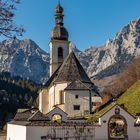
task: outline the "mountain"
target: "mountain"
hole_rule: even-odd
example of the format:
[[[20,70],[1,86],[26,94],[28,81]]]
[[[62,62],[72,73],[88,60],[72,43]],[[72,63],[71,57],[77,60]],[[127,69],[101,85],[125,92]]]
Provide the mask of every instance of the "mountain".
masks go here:
[[[89,48],[82,52],[82,51],[78,50],[76,46],[72,43],[70,43],[70,51],[74,51],[84,68],[95,84],[97,79],[98,80],[97,84],[98,86],[98,82],[101,87],[106,85],[112,83],[112,78],[116,77],[133,59],[139,57],[140,55],[140,18],[135,20],[134,20],[122,28],[120,32],[118,32],[113,40],[109,39],[104,45],[99,47],[95,46]],[[19,40],[14,38],[14,39],[5,40],[0,43],[0,72],[10,72],[12,76],[18,76],[32,80],[38,83],[43,83],[48,79],[49,75],[49,54],[40,49],[38,45],[33,41],[29,39]],[[109,82],[103,82],[103,80],[107,81]]]
[[[15,76],[19,76],[23,78],[28,79],[40,84],[41,83],[45,83],[49,76],[49,54],[47,53],[41,49],[39,47],[35,42],[29,39],[19,40],[15,38],[6,40],[0,42],[0,72],[9,72],[13,77]],[[76,48],[75,44],[71,42],[69,48],[70,46],[70,51],[74,51],[77,54],[81,52]]]
[[[99,80],[105,83],[107,83],[107,86],[104,86],[103,93],[102,91],[102,96],[109,95],[113,96],[117,96],[124,92],[130,87],[137,81],[140,80],[140,58],[136,58],[134,59],[123,69],[121,73],[115,76],[111,77],[111,81],[108,76],[108,78],[106,78],[102,79],[104,80]],[[107,81],[107,80],[111,82],[110,83],[108,82]]]
[[[70,42],[69,47],[69,52],[73,52],[71,51],[76,52],[74,53],[78,55],[80,53],[82,52],[76,47],[76,45],[74,43]]]
[[[38,45],[33,41],[29,39],[19,40],[15,38],[7,40],[5,40],[0,43],[0,72],[10,72],[12,76],[19,76],[23,78],[29,79],[36,82],[37,83],[41,83],[47,80],[45,79],[48,78],[49,64],[49,54],[48,54],[44,51],[40,49]]]
[[[121,31],[117,33],[114,39],[113,40],[109,39],[103,46],[99,47],[91,47],[87,49],[83,52],[81,52],[78,56],[82,64],[90,77],[92,77],[92,79],[102,79],[105,77],[114,75],[120,73],[121,71],[132,59],[140,56],[140,17],[139,19],[131,21],[130,23],[123,27]]]

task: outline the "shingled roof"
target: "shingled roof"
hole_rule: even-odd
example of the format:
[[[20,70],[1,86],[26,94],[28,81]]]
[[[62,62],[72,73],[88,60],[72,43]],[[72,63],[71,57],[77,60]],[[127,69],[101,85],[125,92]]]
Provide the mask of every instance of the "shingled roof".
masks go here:
[[[56,78],[55,82],[64,81],[70,81],[79,80],[83,82],[91,83],[91,82],[88,76],[78,60],[75,55],[74,52],[71,52],[68,56],[64,61],[64,62],[60,68],[58,74],[57,78]]]
[[[18,113],[17,113],[15,117],[14,116],[14,121],[49,121],[50,119],[39,111],[40,110],[35,109],[31,109],[26,111]]]
[[[48,82],[44,85],[48,87],[48,86],[52,84],[50,83],[59,82],[70,82],[79,80],[84,83],[87,83],[93,85],[93,84],[86,73],[79,61],[76,57],[74,53],[75,52],[71,52],[64,61],[62,65],[58,68],[50,78],[48,81]]]
[[[79,80],[75,81],[73,81],[64,89],[67,90],[89,90],[90,88],[90,87],[83,83]]]

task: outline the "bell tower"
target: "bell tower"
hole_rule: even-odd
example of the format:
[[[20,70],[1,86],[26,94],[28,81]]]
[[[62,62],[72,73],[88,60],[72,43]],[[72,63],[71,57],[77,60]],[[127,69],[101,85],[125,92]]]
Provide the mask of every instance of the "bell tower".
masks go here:
[[[52,31],[51,34],[51,40],[49,45],[50,47],[50,76],[54,73],[59,66],[63,63],[64,59],[68,56],[69,52],[69,45],[70,41],[69,43],[68,38],[69,37],[68,32],[64,26],[63,19],[64,15],[63,14],[63,8],[60,4],[60,0],[58,3],[58,4],[55,9],[55,26]]]

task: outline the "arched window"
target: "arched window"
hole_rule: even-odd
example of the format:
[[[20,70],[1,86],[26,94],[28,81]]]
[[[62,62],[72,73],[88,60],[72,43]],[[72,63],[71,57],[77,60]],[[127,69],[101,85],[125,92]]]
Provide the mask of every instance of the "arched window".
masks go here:
[[[108,124],[108,130],[109,140],[116,139],[126,139],[127,137],[127,123],[126,119],[122,116],[117,114],[118,115],[114,115],[109,119]]]
[[[63,48],[59,47],[58,50],[58,58],[63,59]]]

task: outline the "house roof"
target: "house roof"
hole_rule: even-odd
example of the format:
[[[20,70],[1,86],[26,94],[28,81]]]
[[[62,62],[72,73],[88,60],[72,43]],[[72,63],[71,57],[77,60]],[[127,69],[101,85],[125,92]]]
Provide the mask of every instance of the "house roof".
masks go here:
[[[61,127],[66,126],[70,127],[74,126],[72,127],[77,126],[86,126],[84,125],[89,126],[94,126],[92,125],[96,126],[100,126],[100,125],[92,123],[82,122],[78,122],[74,121],[77,119],[73,120],[71,118],[70,122],[56,123],[58,122],[48,122],[50,123],[46,122],[42,122],[44,121],[40,122],[34,121],[31,122],[27,121],[29,122],[25,121],[12,121],[7,123],[10,124],[14,125],[27,126],[34,126],[32,127],[41,126],[46,126],[51,127],[49,126],[54,127],[56,128],[57,127]]]
[[[31,109],[26,111],[18,113],[17,113],[13,120],[16,121],[47,121],[51,120],[39,111],[40,110],[35,109]]]
[[[83,68],[79,61],[76,57],[74,53],[75,52],[71,52],[64,61],[62,65],[57,69],[49,79],[45,85],[43,86],[47,87],[56,82],[56,83],[63,82],[71,82],[80,80],[81,82],[87,84],[85,83],[89,84],[93,85],[93,84]]]
[[[89,90],[91,88],[89,86],[83,83],[79,80],[75,80],[77,81],[73,81],[64,89],[67,90]],[[90,85],[91,87],[91,84]]]
[[[70,81],[79,80],[83,82],[92,83],[85,71],[76,57],[74,53],[75,52],[71,52],[68,56],[64,61],[62,65],[59,70],[58,75],[55,81],[55,82],[66,81]]]
[[[58,111],[65,114],[65,115],[69,115],[67,113],[62,110],[62,109],[57,106],[55,107],[51,110],[51,111],[46,114],[46,116],[47,116],[52,113],[54,113],[52,112],[57,113],[54,111]]]
[[[100,118],[104,116],[106,114],[111,110],[117,106],[126,112],[135,119],[135,116],[133,115],[124,108],[120,106],[120,105],[116,103],[117,104],[115,104],[112,106],[105,112],[101,115],[100,114]]]
[[[47,117],[45,116],[47,115],[45,115],[38,110],[38,111],[35,112],[32,116],[27,119],[30,121],[49,121],[51,120]]]

